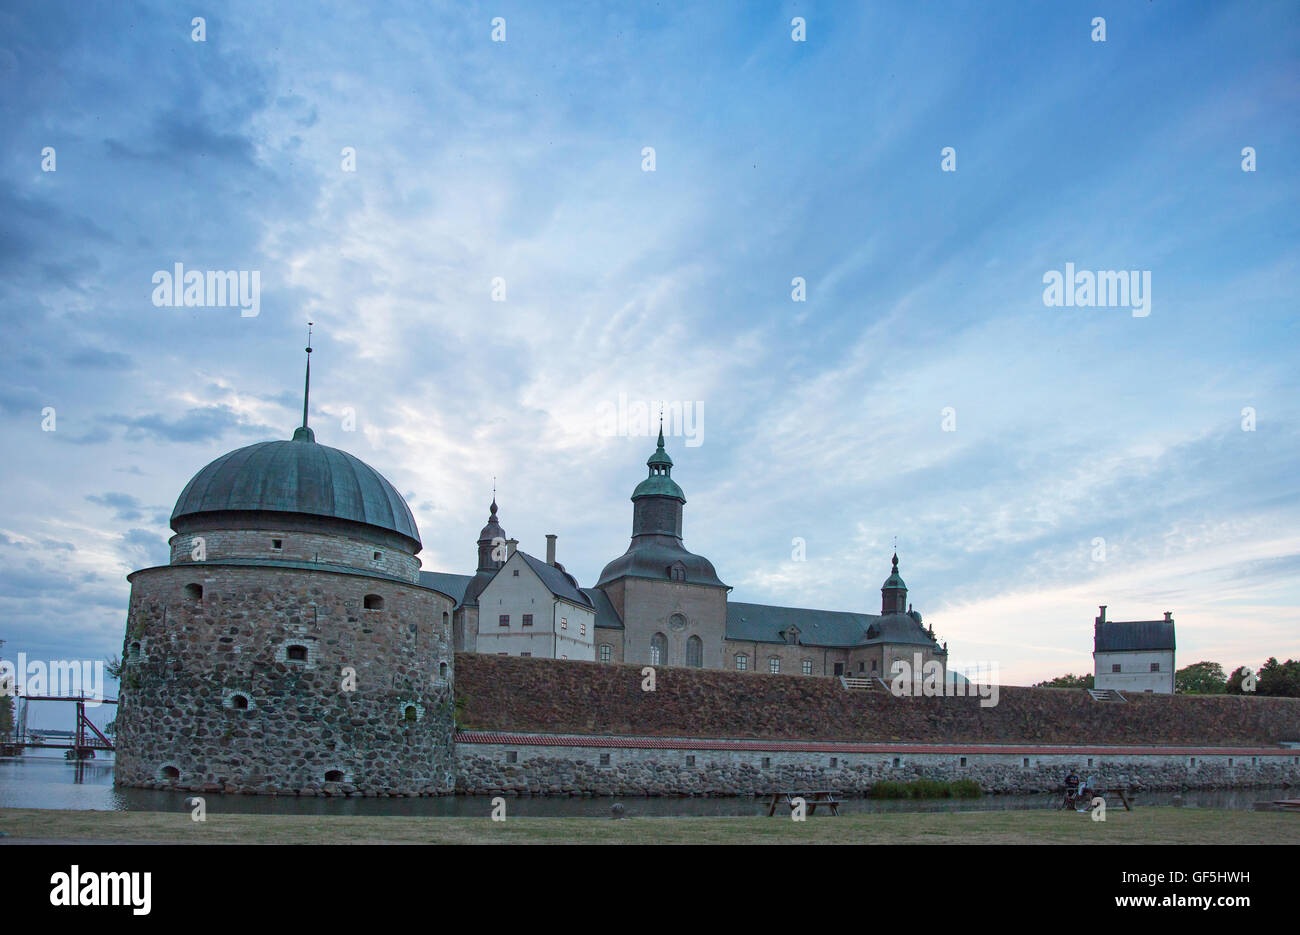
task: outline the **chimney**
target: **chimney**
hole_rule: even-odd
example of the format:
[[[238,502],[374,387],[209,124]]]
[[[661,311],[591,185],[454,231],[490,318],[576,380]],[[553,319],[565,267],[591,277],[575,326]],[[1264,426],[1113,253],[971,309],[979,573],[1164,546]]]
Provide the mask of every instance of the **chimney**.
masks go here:
[[[546,534],[547,543],[546,556],[546,563],[552,566],[556,566],[556,550],[557,534]]]
[[[1164,614],[1164,618],[1166,622],[1172,622],[1172,612],[1166,611]]]
[[[1097,623],[1102,623],[1106,622],[1106,613],[1107,605],[1099,605],[1100,613],[1097,619]]]
[[[508,550],[507,558],[511,557],[515,554],[518,544],[518,540],[513,538],[506,540]]]

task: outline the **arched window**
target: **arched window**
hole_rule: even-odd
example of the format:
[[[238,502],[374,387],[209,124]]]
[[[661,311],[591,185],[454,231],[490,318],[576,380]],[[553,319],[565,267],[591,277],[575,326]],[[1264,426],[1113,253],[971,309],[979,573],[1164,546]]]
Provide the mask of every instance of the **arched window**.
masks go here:
[[[134,658],[139,656],[141,652],[141,644],[139,641],[135,641],[130,644],[130,656]]]
[[[343,772],[339,770],[328,770],[324,776],[324,781],[328,783],[335,782],[344,782],[344,777]]]
[[[382,610],[384,607],[384,598],[377,594],[366,594],[363,600],[363,608],[369,610]]]
[[[178,768],[171,766],[165,766],[161,768],[160,773],[161,778],[167,780],[174,780],[179,779],[180,774]]]
[[[404,718],[408,721],[415,721],[418,717],[418,712],[415,705],[407,705],[404,710]]]
[[[748,669],[748,656],[744,653],[737,653],[735,656],[735,667],[737,671],[744,671]]]
[[[188,600],[200,601],[203,596],[203,589],[202,585],[195,583],[191,583],[184,586],[184,597]]]
[[[445,680],[448,674],[448,664],[445,662],[441,662],[439,666],[439,678]]]
[[[249,700],[247,696],[240,694],[235,694],[231,696],[230,703],[231,707],[237,710],[247,710],[249,707]]]
[[[703,644],[701,639],[697,635],[693,635],[687,640],[686,649],[686,665],[689,667],[696,667],[698,668],[703,666]]]
[[[667,665],[668,648],[667,639],[665,635],[661,633],[657,633],[652,637],[650,649],[650,665]]]
[[[292,661],[300,661],[305,662],[308,658],[308,648],[300,643],[288,646],[286,653],[287,660]]]

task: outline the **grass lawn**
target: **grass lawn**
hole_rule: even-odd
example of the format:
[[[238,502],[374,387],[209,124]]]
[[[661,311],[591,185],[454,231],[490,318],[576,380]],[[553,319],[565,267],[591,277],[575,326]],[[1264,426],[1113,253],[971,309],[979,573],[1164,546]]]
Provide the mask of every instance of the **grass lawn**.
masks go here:
[[[817,816],[799,824],[786,818],[718,817],[647,818],[616,820],[597,818],[510,818],[502,823],[483,818],[320,816],[293,816],[209,813],[206,822],[192,822],[189,811],[173,813],[0,809],[0,830],[10,835],[0,842],[12,843],[24,838],[114,843],[431,844],[518,843],[715,844],[1019,844],[1243,844],[1247,843],[1300,844],[1300,814],[1160,807],[1138,808],[1132,812],[1108,810],[1106,822],[1094,822],[1085,815],[1047,810]]]

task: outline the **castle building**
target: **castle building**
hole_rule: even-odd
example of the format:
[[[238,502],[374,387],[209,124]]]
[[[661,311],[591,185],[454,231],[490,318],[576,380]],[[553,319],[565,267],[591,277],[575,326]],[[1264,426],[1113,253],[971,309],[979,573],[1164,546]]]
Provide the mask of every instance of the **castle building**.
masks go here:
[[[380,473],[345,451],[319,444],[307,423],[310,376],[309,355],[302,424],[289,440],[264,441],[225,454],[201,469],[182,490],[171,516],[170,563],[133,572],[121,666],[115,778],[116,784],[259,793],[439,794],[454,789],[454,651],[813,676],[888,676],[899,663],[946,662],[946,651],[910,608],[896,558],[881,591],[881,614],[804,609],[734,602],[710,560],[687,550],[683,541],[684,492],[675,480],[661,430],[644,479],[634,488],[632,534],[626,551],[606,565],[593,588],[582,588],[556,559],[556,536],[548,536],[545,561],[523,552],[501,527],[495,495],[477,542],[477,566],[472,576],[420,570],[421,537],[405,500]]]
[[[568,607],[577,612],[581,606],[573,594],[585,596],[593,621],[595,661],[709,668],[775,674],[888,678],[900,663],[937,661],[946,669],[947,653],[908,602],[908,592],[894,555],[892,571],[881,588],[880,614],[796,608],[729,601],[730,590],[709,560],[686,549],[683,540],[684,491],[672,477],[673,462],[666,450],[661,426],[656,449],[647,461],[648,475],[634,488],[632,534],[627,550],[605,566],[593,588],[576,588],[576,582],[554,560],[554,536],[548,537],[548,562],[530,558],[515,563],[515,542],[505,538],[494,497],[488,522],[478,540],[479,566],[474,576],[421,572],[423,582],[457,598],[454,629],[458,651],[522,654],[522,630],[495,591],[491,608],[482,598],[508,567],[511,580],[527,567],[560,570],[564,578],[549,572],[556,607],[568,593]],[[545,640],[534,634],[530,655],[547,655]],[[532,585],[530,600],[539,600],[544,583]]]
[[[226,454],[201,469],[183,489],[171,514],[170,564],[132,572],[117,722],[115,783],[264,793],[339,792],[410,794],[450,792],[454,788],[452,612],[457,601],[419,580],[420,535],[406,502],[383,476],[350,454],[317,443],[305,419],[290,440],[264,441]]]
[[[1175,690],[1175,626],[1171,612],[1165,612],[1163,620],[1141,621],[1115,621],[1106,619],[1106,605],[1100,605],[1099,614],[1094,621],[1094,688],[1098,690],[1110,689],[1134,692],[1173,694]]]

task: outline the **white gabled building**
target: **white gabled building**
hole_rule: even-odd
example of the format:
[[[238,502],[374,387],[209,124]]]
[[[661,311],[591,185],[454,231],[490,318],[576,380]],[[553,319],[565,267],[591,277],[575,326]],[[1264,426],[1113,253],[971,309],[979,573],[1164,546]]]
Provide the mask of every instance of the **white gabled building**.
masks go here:
[[[548,536],[548,560],[544,562],[516,548],[478,595],[478,626],[476,651],[482,653],[595,661],[595,608],[590,599],[555,559],[555,536]]]
[[[1163,620],[1122,622],[1106,620],[1106,605],[1100,605],[1099,617],[1095,618],[1094,639],[1094,687],[1099,690],[1110,689],[1131,692],[1174,694],[1175,689],[1175,625],[1170,612],[1166,612]]]

